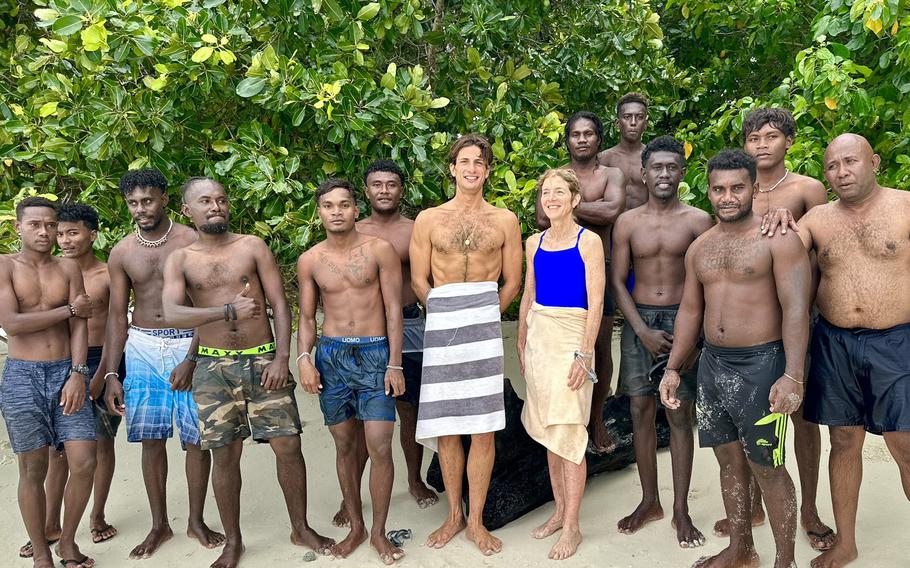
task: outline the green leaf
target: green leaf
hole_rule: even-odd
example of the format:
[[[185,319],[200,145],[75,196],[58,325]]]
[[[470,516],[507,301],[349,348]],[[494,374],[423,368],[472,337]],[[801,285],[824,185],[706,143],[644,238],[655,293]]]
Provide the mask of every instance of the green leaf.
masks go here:
[[[508,90],[508,86],[506,82],[501,82],[498,86],[496,90],[496,100],[501,101],[505,96]]]
[[[208,46],[204,46],[199,48],[195,51],[191,57],[192,61],[198,63],[202,63],[209,59],[214,51],[212,47]]]
[[[362,21],[367,21],[375,17],[378,13],[381,7],[379,2],[372,2],[362,7],[358,12],[356,18]]]
[[[81,30],[83,25],[81,17],[71,15],[62,17],[56,20],[51,28],[54,33],[61,36],[69,36]]]
[[[204,8],[212,8],[220,5],[224,3],[226,0],[204,0],[203,5]]]
[[[322,6],[325,10],[326,16],[335,21],[341,21],[344,17],[344,13],[339,5],[336,0],[322,0]]]
[[[507,170],[504,176],[507,185],[510,191],[516,191],[517,187],[517,180],[515,175],[512,170]]]
[[[39,116],[43,118],[55,113],[57,111],[58,103],[57,101],[51,101],[53,102],[48,102],[42,105],[39,110]]]
[[[84,29],[80,33],[84,48],[86,52],[103,51],[107,51],[108,47],[106,41],[108,33],[104,25],[105,21],[102,20]]]
[[[45,8],[41,8],[34,10],[34,14],[39,20],[44,21],[50,21],[54,20],[60,16],[59,12],[57,10]]]
[[[450,99],[443,97],[435,98],[431,101],[429,108],[432,109],[436,109],[443,108],[449,104]]]
[[[384,88],[390,90],[394,90],[396,86],[396,79],[394,75],[389,73],[385,73],[382,77],[380,81],[380,85]]]
[[[56,53],[60,53],[64,52],[67,48],[67,43],[63,41],[54,39],[42,38],[40,40],[42,44],[46,45],[52,52]]]
[[[513,72],[511,78],[516,81],[520,81],[532,74],[532,70],[528,66],[523,64],[517,69]]]
[[[109,133],[105,131],[92,134],[85,138],[80,146],[80,151],[85,157],[93,159],[97,158],[99,150],[109,136]]]
[[[236,87],[236,94],[241,97],[248,98],[252,97],[260,93],[265,87],[267,81],[265,78],[257,77],[249,77],[242,80]]]
[[[218,40],[217,37],[211,34],[206,33],[201,36],[201,40],[206,43],[215,44],[219,41]]]

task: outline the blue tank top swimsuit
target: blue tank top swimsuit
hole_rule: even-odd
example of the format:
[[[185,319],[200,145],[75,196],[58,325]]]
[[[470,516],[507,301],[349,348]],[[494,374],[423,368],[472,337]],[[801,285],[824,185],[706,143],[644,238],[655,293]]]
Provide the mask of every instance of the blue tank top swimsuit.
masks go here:
[[[579,249],[580,236],[585,229],[581,228],[578,233],[574,248],[552,251],[543,249],[544,239],[548,231],[543,233],[533,261],[536,285],[536,301],[539,305],[549,307],[581,308],[588,309],[585,264]]]

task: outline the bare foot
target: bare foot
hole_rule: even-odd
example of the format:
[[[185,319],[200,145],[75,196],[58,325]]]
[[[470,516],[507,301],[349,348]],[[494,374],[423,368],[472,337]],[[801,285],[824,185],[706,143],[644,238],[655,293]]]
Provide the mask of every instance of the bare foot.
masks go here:
[[[32,558],[34,554],[34,550],[31,541],[27,541],[18,551],[19,557],[24,558]],[[46,536],[46,540],[49,547],[53,545],[60,539],[60,532],[59,530],[55,533],[50,533],[46,531],[45,535],[54,535],[52,536]]]
[[[550,550],[548,557],[553,560],[561,560],[566,559],[574,555],[578,547],[582,541],[582,537],[578,528],[566,528],[563,532],[558,540]]]
[[[383,533],[371,535],[371,544],[378,554],[382,562],[387,565],[390,565],[404,557],[405,553],[402,549],[393,545]]]
[[[213,549],[221,546],[225,544],[225,535],[212,530],[203,523],[199,523],[198,525],[188,526],[187,532],[187,536],[196,540],[207,549]],[[237,557],[239,558],[239,553]]]
[[[675,515],[671,522],[671,526],[677,531],[677,537],[680,548],[692,548],[702,546],[706,540],[705,536],[696,528],[688,514],[683,514],[679,515]]]
[[[725,518],[716,522],[713,530],[715,535],[719,537],[729,537],[729,520]],[[752,527],[757,527],[763,525],[765,520],[765,513],[763,508],[753,509],[752,523],[751,521]]]
[[[426,542],[427,546],[433,548],[441,548],[447,544],[454,536],[466,528],[466,523],[463,517],[455,520],[449,519],[438,529],[429,535]]]
[[[642,501],[632,514],[620,520],[617,525],[619,532],[626,534],[633,534],[639,530],[646,524],[650,522],[662,519],[664,517],[664,513],[659,503]]]
[[[542,539],[550,536],[559,530],[563,528],[563,513],[559,511],[553,514],[545,523],[532,530],[531,536],[536,539]]]
[[[163,543],[172,538],[173,534],[170,526],[166,525],[160,529],[153,528],[142,543],[133,548],[129,555],[129,559],[148,559]]]
[[[857,558],[858,554],[857,550],[855,546],[840,545],[836,540],[834,545],[829,549],[811,561],[811,568],[841,568],[847,565]]]
[[[367,539],[367,533],[362,525],[358,528],[352,528],[346,538],[331,547],[331,554],[337,558],[346,558]]]
[[[701,558],[694,564],[692,568],[758,568],[760,561],[758,556],[754,549],[746,549],[734,550],[729,547],[714,556]]]
[[[307,526],[303,531],[297,531],[295,530],[291,533],[290,540],[294,545],[308,547],[314,550],[317,554],[324,555],[330,554],[332,548],[335,544],[334,539],[323,537]]]
[[[210,568],[235,568],[239,563],[240,558],[245,550],[245,546],[241,543],[234,544],[232,543],[224,543],[224,547],[220,556],[210,566]]]
[[[418,481],[409,486],[409,492],[415,499],[418,505],[422,510],[437,503],[439,501],[437,494],[427,487],[423,481]]]
[[[502,544],[501,540],[492,535],[486,528],[481,525],[477,527],[468,527],[466,533],[467,538],[475,543],[485,556],[489,556],[502,550]]]
[[[40,558],[33,561],[33,568],[56,568],[54,562],[52,558]],[[70,564],[67,568],[79,568],[79,565]]]
[[[341,528],[346,527],[350,527],[351,524],[346,511],[344,501],[342,501],[339,507],[339,509],[334,516],[332,522],[333,526]]]
[[[595,453],[600,454],[606,453],[611,451],[615,448],[615,444],[606,427],[603,420],[594,420],[589,426],[589,433],[591,444]]]
[[[811,547],[817,551],[827,551],[832,547],[836,539],[836,536],[833,529],[822,522],[816,513],[810,513],[801,515],[801,524],[810,542]]]

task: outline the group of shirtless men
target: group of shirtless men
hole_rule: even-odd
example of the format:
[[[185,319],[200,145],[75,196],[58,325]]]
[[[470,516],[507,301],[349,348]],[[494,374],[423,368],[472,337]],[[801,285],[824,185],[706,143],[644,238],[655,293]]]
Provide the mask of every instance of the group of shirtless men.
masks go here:
[[[172,535],[166,504],[167,453],[175,417],[185,454],[189,499],[187,534],[208,548],[224,547],[213,568],[236,567],[244,550],[239,525],[240,459],[246,437],[271,444],[292,527],[290,542],[344,558],[367,539],[387,565],[405,555],[384,533],[393,477],[391,444],[397,409],[410,492],[422,508],[438,501],[421,479],[422,447],[414,441],[421,386],[422,307],[432,287],[457,282],[499,282],[499,308],[504,311],[520,291],[522,244],[517,216],[483,200],[492,154],[485,138],[466,134],[454,144],[448,157],[455,197],[409,220],[398,209],[408,176],[390,160],[375,161],[363,175],[372,214],[360,221],[354,185],[330,178],[316,190],[316,204],[327,237],[298,259],[299,323],[296,365],[303,390],[318,397],[336,448],[336,468],[344,502],[332,522],[351,531],[338,543],[315,532],[307,522],[305,468],[290,360],[291,315],[278,265],[263,239],[229,232],[229,199],[225,188],[212,178],[191,178],[181,187],[182,210],[196,229],[174,222],[168,214],[167,181],[157,170],[129,171],[119,185],[137,230],[114,246],[106,265],[92,254],[99,218],[89,206],[28,197],[15,209],[21,252],[0,257],[0,324],[9,336],[9,355],[0,385],[0,405],[20,470],[18,501],[30,541],[19,552],[41,568],[52,568],[52,545],[66,568],[89,568],[95,564],[75,544],[76,531],[94,486],[92,541],[102,542],[117,534],[103,513],[114,470],[113,438],[125,414],[129,441],[142,442],[142,469],[153,527],[129,557],[148,558]],[[727,549],[696,564],[709,567],[758,566],[750,528],[763,522],[762,493],[776,543],[776,568],[793,566],[797,499],[782,453],[788,415],[793,418],[802,499],[799,521],[812,546],[823,553],[811,562],[814,568],[842,567],[857,558],[855,527],[865,431],[882,435],[899,468],[903,490],[910,500],[910,194],[877,185],[878,156],[863,137],[847,133],[832,140],[823,157],[824,176],[838,199],[830,204],[821,182],[786,170],[785,156],[795,137],[795,122],[785,109],[757,109],[743,121],[743,150],[725,150],[708,161],[708,194],[716,219],[678,200],[678,188],[686,169],[683,144],[666,135],[641,144],[648,121],[647,99],[632,92],[616,105],[621,142],[602,153],[603,127],[597,116],[582,111],[569,118],[564,139],[583,193],[575,217],[603,238],[609,281],[595,364],[601,378],[612,376],[610,343],[616,306],[624,314],[618,391],[630,397],[642,501],[617,527],[628,535],[664,515],[658,498],[655,421],[658,395],[668,412],[674,495],[672,522],[680,547],[698,547],[706,540],[687,513],[696,407],[700,444],[716,453],[726,514],[713,531],[731,538]],[[426,541],[438,549],[463,530],[485,555],[501,551],[502,543],[483,527],[481,506],[462,509],[462,478],[466,468],[471,503],[484,503],[494,457],[493,433],[474,434],[467,459],[458,436],[442,437],[438,449],[449,502],[448,518]],[[820,459],[820,423],[831,427],[830,483],[837,534],[820,520],[815,505]],[[589,428],[593,452],[610,451],[611,441],[602,416],[610,379],[596,383]],[[210,475],[225,535],[207,528],[202,511]],[[369,459],[373,519],[367,533],[360,500],[361,478]],[[559,510],[534,535],[550,535],[563,526]],[[317,307],[322,304],[321,338],[317,338]],[[538,204],[537,219],[542,230],[548,223]],[[652,378],[664,364],[663,380]],[[64,257],[51,255],[57,243]]]

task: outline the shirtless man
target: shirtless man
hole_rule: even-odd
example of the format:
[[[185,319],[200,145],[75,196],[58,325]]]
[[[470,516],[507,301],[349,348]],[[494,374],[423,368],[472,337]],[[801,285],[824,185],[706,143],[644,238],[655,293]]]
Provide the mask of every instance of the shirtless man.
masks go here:
[[[88,352],[87,361],[90,377],[94,377],[101,362],[109,299],[109,280],[107,264],[97,259],[93,250],[98,228],[98,214],[92,207],[79,203],[63,203],[58,210],[57,243],[65,257],[73,259],[80,267],[86,291],[92,300],[93,312],[88,322]],[[106,522],[104,512],[113,477],[115,465],[114,440],[122,418],[105,407],[103,398],[104,380],[97,377],[90,383],[90,393],[94,408],[97,447],[93,505],[90,517],[91,536],[94,543],[102,542],[114,537],[118,530]],[[50,478],[54,469],[62,462],[64,466],[60,479],[65,483],[65,454],[60,454],[61,460],[51,460]],[[121,377],[125,377],[125,367],[121,356],[118,371]],[[56,511],[59,516],[59,500]]]
[[[503,355],[500,315],[512,303],[521,285],[522,251],[520,227],[516,216],[510,211],[493,206],[483,199],[483,188],[491,170],[493,154],[490,143],[478,134],[461,135],[449,151],[449,174],[454,178],[455,196],[446,203],[420,212],[415,222],[410,248],[412,288],[427,311],[422,382],[416,437],[421,444],[437,449],[449,506],[448,519],[426,539],[429,547],[441,548],[463,529],[485,556],[501,551],[502,543],[483,526],[483,512],[495,457],[494,432],[505,427],[503,392]],[[467,463],[470,508],[466,524],[462,507],[465,454],[460,436],[468,433],[472,437]]]
[[[401,260],[402,277],[401,294],[401,303],[403,307],[403,334],[402,363],[405,382],[405,393],[396,399],[396,408],[401,421],[400,430],[400,442],[407,466],[409,491],[422,509],[438,502],[438,497],[423,481],[421,471],[423,460],[423,446],[416,442],[415,435],[420,389],[424,327],[424,316],[411,285],[409,253],[408,249],[414,222],[401,214],[399,208],[406,180],[406,174],[395,163],[388,160],[376,160],[368,167],[364,176],[365,192],[373,210],[370,216],[356,224],[357,231],[362,234],[382,238],[390,242]]]
[[[678,186],[687,171],[683,144],[670,136],[661,136],[650,141],[642,153],[641,174],[651,195],[644,205],[620,215],[613,231],[615,265],[612,274],[613,293],[625,317],[621,341],[619,392],[629,396],[633,428],[633,440],[643,498],[633,513],[619,521],[618,530],[632,535],[648,522],[663,518],[657,482],[656,431],[655,427],[657,386],[650,371],[669,354],[673,341],[673,328],[682,295],[686,274],[684,258],[690,244],[713,225],[710,215],[678,200]],[[670,429],[670,447],[673,470],[674,500],[672,525],[676,530],[679,547],[701,547],[705,537],[693,524],[688,512],[687,500],[693,464],[696,385],[697,370],[692,363],[681,372],[682,381],[677,396],[681,401],[680,408],[666,411]],[[626,286],[630,263],[637,276],[636,285],[631,295]]]
[[[827,194],[823,184],[817,180],[786,170],[785,158],[796,132],[796,125],[790,111],[778,108],[762,108],[751,111],[745,118],[742,129],[745,152],[756,160],[758,191],[753,194],[753,211],[763,218],[762,230],[772,237],[779,226],[783,235],[789,227],[796,228],[796,223],[810,208],[827,202]],[[803,419],[803,408],[791,415],[794,428],[796,462],[799,470],[801,491],[801,524],[814,549],[827,550],[835,540],[834,531],[820,520],[816,505],[821,450],[820,427]],[[754,481],[751,483],[753,526],[762,525],[764,518],[760,489]],[[724,519],[715,523],[714,532],[720,536],[727,536],[727,523]]]
[[[74,541],[76,531],[90,496],[96,461],[94,418],[88,399],[88,370],[85,364],[87,347],[87,320],[92,314],[91,299],[85,294],[81,272],[76,262],[51,256],[57,229],[57,213],[55,204],[42,197],[29,197],[17,204],[15,228],[21,239],[21,252],[0,256],[0,324],[9,337],[9,354],[0,383],[0,407],[13,451],[17,456],[19,467],[18,505],[31,543],[33,565],[37,568],[55,567],[49,546],[59,540],[57,551],[65,568],[92,568],[94,560],[84,556]],[[65,504],[61,533],[55,539],[46,533],[45,482],[48,471],[49,447],[65,451],[68,457],[69,477],[63,497]]]
[[[642,136],[648,125],[648,99],[641,93],[632,92],[621,97],[616,106],[617,114],[616,124],[620,132],[619,142],[614,146],[599,153],[597,159],[601,165],[619,168],[625,176],[625,205],[624,210],[628,211],[645,203],[649,198],[649,192],[643,180],[641,169],[641,157],[644,147]]]
[[[196,539],[208,549],[223,545],[224,536],[211,530],[204,524],[203,511],[211,463],[211,452],[201,450],[196,407],[190,390],[195,354],[192,329],[177,329],[166,319],[162,307],[163,271],[165,260],[174,251],[195,242],[197,234],[187,226],[173,222],[167,214],[167,181],[156,169],[128,171],[120,180],[120,190],[137,228],[135,234],[122,239],[109,255],[110,301],[102,361],[94,379],[105,381],[105,403],[108,409],[126,418],[128,442],[142,442],[142,471],[152,516],[152,528],[144,541],[132,549],[129,558],[148,558],[173,535],[167,511],[166,486],[168,466],[165,442],[173,435],[173,419],[176,414],[181,443],[186,452],[186,470],[189,498],[188,536]],[[122,387],[117,370],[122,355],[126,359],[127,376]],[[132,321],[128,323],[128,310],[131,290],[134,298]]]
[[[581,185],[582,201],[574,210],[579,224],[599,235],[604,245],[604,252],[607,265],[606,276],[610,278],[611,252],[611,229],[618,216],[623,210],[626,199],[624,194],[625,178],[620,169],[600,165],[597,160],[597,153],[603,141],[603,126],[599,118],[593,113],[582,111],[572,115],[566,123],[564,135],[571,162],[565,166],[575,172]],[[595,367],[600,380],[594,385],[589,432],[593,448],[598,453],[607,451],[612,444],[603,419],[603,406],[610,393],[613,367],[611,346],[614,317],[616,307],[609,286],[606,286],[601,325],[595,348]],[[549,228],[549,221],[543,210],[538,196],[536,207],[537,224],[540,231]]]
[[[750,469],[764,492],[776,546],[775,568],[793,567],[796,524],[795,490],[784,464],[784,447],[788,414],[798,410],[802,399],[805,357],[808,339],[811,280],[808,256],[793,232],[769,240],[761,235],[761,219],[751,211],[756,178],[755,161],[741,150],[725,150],[708,161],[708,195],[719,224],[702,234],[690,247],[685,260],[686,278],[670,356],[660,388],[661,400],[669,409],[679,409],[680,368],[693,349],[703,328],[705,343],[699,363],[698,384],[698,417],[700,446],[714,448],[721,472],[721,489],[730,529],[730,545],[716,556],[699,559],[697,567],[723,568],[756,567],[760,564],[752,539],[750,502],[748,496]]]
[[[163,308],[167,321],[182,328],[196,328],[200,346],[191,389],[198,407],[202,450],[212,450],[215,464],[211,481],[226,535],[224,550],[211,568],[235,568],[244,550],[240,528],[241,457],[244,440],[252,435],[256,441],[269,443],[276,457],[277,474],[292,525],[291,542],[326,554],[334,541],[319,535],[309,527],[306,517],[306,470],[300,442],[301,423],[293,391],[296,384],[289,377],[291,317],[279,269],[271,251],[261,238],[229,232],[229,202],[223,185],[209,178],[195,177],[182,186],[183,214],[190,218],[198,232],[198,241],[169,255],[164,269]],[[263,309],[266,302],[272,307],[275,323],[274,334]]]
[[[297,366],[304,391],[319,396],[321,410],[336,446],[336,468],[350,530],[346,538],[332,547],[332,555],[345,559],[367,538],[360,495],[362,471],[359,446],[364,438],[371,465],[369,482],[373,513],[370,541],[385,564],[392,564],[404,556],[404,552],[388,540],[385,529],[394,474],[391,444],[395,419],[395,398],[405,393],[402,360],[401,261],[392,245],[385,240],[360,234],[354,226],[358,213],[353,185],[344,180],[329,178],[316,191],[317,210],[326,232],[326,239],[302,254],[296,264],[300,292]],[[316,310],[321,298],[324,313],[323,336],[316,341]],[[316,346],[315,361],[311,361],[311,350]]]
[[[857,558],[855,527],[862,472],[862,449],[866,431],[882,435],[899,469],[904,493],[910,498],[910,313],[910,193],[880,186],[875,177],[881,160],[865,139],[852,133],[836,137],[825,150],[823,165],[826,179],[839,200],[812,209],[799,222],[799,235],[806,247],[816,255],[820,278],[815,303],[821,315],[813,333],[805,415],[808,421],[829,426],[831,449],[829,460],[830,485],[837,532],[835,543],[830,549],[812,561],[813,568],[841,568]]]
[[[106,265],[95,257],[92,248],[98,226],[98,215],[90,206],[74,203],[64,203],[57,209],[58,222],[56,240],[65,257],[72,259],[79,265],[86,290],[92,300],[92,316],[88,321],[88,348],[87,363],[90,378],[96,372],[100,361],[108,304],[108,282]],[[104,521],[104,508],[113,475],[114,438],[121,417],[100,412],[95,401],[95,420],[97,443],[95,478],[95,501],[90,519],[92,540],[96,543],[111,539],[118,531]],[[67,455],[50,446],[47,478],[45,484],[46,502],[45,535],[50,542],[60,538],[62,504],[68,473]],[[25,558],[33,557],[32,541],[28,541],[19,551],[19,556]],[[97,394],[91,397],[97,402]]]

